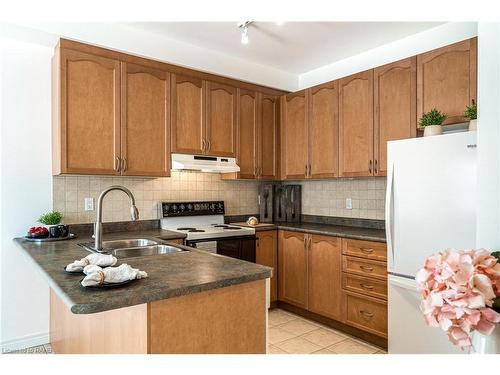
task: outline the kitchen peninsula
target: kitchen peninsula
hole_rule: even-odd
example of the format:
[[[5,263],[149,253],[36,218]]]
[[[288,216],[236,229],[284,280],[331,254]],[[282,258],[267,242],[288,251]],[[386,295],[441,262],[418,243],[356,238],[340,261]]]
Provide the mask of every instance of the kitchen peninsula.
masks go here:
[[[262,353],[266,353],[267,329],[266,279],[272,276],[271,268],[178,245],[186,251],[169,254],[118,259],[118,264],[127,263],[148,273],[148,277],[115,289],[92,290],[83,288],[80,284],[83,274],[70,274],[63,271],[66,264],[90,254],[77,244],[92,239],[83,237],[74,240],[37,244],[20,238],[14,240],[46,278],[50,287],[50,342],[55,353]],[[106,235],[107,240],[130,238],[144,238],[171,244],[180,238],[178,233],[157,229],[143,231],[112,233]]]

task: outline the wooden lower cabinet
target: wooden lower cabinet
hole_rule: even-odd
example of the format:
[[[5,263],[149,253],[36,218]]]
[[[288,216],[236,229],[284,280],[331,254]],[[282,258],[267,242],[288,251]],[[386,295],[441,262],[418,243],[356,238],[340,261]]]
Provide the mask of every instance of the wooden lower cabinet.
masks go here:
[[[279,263],[279,300],[283,301],[301,308],[307,309],[308,298],[307,297],[307,254],[306,241],[307,235],[303,233],[288,231],[279,231],[279,249],[278,253]]]
[[[387,337],[387,302],[374,298],[363,295],[359,295],[348,292],[346,295],[346,323],[361,329],[380,336]]]
[[[279,238],[278,247],[278,283],[279,287],[278,300],[309,312],[353,327],[382,339],[387,339],[387,274],[385,256],[386,248],[385,244],[377,242],[336,238],[337,237],[281,230],[277,233]]]
[[[319,235],[309,235],[308,256],[308,307],[310,311],[334,319],[342,321],[342,291],[341,268],[341,242],[339,238]]]
[[[278,266],[278,251],[277,230],[271,230],[269,231],[256,232],[256,263],[273,268],[273,274],[271,281],[270,301],[275,302],[278,298],[277,294]]]

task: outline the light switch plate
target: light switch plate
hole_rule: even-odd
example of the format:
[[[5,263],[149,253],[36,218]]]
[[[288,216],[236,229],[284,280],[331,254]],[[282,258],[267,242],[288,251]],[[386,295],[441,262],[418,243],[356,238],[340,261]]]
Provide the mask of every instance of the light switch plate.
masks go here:
[[[85,198],[84,203],[85,207],[85,211],[93,211],[94,209],[94,199],[90,197],[91,198]]]
[[[352,199],[350,198],[346,198],[346,209],[352,209]]]

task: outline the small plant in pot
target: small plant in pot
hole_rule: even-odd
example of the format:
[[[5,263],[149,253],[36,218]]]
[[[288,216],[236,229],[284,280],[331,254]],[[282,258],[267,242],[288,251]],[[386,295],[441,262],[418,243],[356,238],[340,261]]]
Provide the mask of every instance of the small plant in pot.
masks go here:
[[[434,108],[429,111],[423,114],[419,121],[419,126],[424,128],[424,136],[429,136],[438,135],[442,134],[443,130],[442,128],[442,124],[448,116]]]
[[[38,221],[43,224],[47,227],[51,237],[57,238],[58,237],[66,237],[68,234],[68,226],[64,225],[60,225],[63,216],[60,212],[56,211],[52,211],[41,215]]]
[[[469,119],[469,131],[476,131],[477,129],[477,105],[473,99],[471,106],[467,106],[464,112],[464,117],[468,119]]]

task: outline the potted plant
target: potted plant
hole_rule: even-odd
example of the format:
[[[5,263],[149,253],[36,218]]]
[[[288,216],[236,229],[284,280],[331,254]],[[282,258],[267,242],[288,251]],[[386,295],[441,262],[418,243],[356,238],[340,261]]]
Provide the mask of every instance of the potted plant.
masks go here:
[[[60,212],[56,211],[53,211],[43,214],[39,217],[38,222],[47,226],[50,227],[50,226],[59,225],[61,221],[63,216]]]
[[[462,250],[448,249],[425,259],[424,267],[416,273],[416,278],[422,298],[420,308],[428,326],[440,328],[447,333],[449,340],[455,345],[463,349],[470,348],[471,352],[482,353],[500,353],[500,293],[500,252],[491,253],[485,249],[473,250]]]
[[[467,106],[464,112],[464,117],[468,119],[469,119],[469,131],[476,131],[477,129],[477,106],[474,100],[472,100],[472,104],[471,106]]]
[[[424,128],[424,136],[428,136],[439,135],[443,132],[442,128],[442,124],[447,117],[447,115],[441,112],[434,108],[429,111],[423,114],[419,121],[419,125]]]

